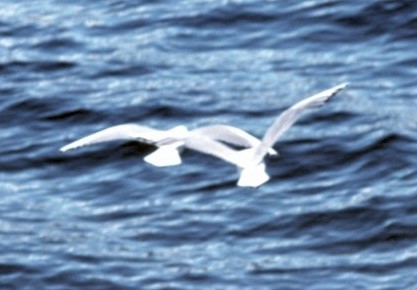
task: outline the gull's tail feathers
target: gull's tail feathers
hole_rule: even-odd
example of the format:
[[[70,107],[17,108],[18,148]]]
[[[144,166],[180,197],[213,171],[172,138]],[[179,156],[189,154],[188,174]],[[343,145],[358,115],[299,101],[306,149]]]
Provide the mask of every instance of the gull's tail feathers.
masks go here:
[[[179,152],[178,147],[170,146],[162,146],[152,153],[144,157],[144,161],[157,167],[162,167],[173,166],[181,164],[182,161]]]
[[[265,169],[265,165],[262,161],[262,163],[249,167],[241,169],[240,174],[239,181],[238,179],[237,185],[241,187],[254,187],[254,188],[258,187],[266,182],[270,179],[269,175],[266,173]]]
[[[237,154],[237,158],[238,162],[237,165],[240,172],[240,176],[237,185],[241,187],[258,187],[269,180],[269,175],[265,172],[266,167],[264,162],[256,163],[255,160],[256,146],[255,148],[251,148],[239,151]]]

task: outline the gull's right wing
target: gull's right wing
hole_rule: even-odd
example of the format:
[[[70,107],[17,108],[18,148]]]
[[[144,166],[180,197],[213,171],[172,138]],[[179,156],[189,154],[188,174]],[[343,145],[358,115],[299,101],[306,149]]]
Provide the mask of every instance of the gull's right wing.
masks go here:
[[[279,115],[279,116],[274,122],[271,127],[269,127],[264,136],[262,140],[262,144],[258,146],[255,155],[253,159],[260,162],[263,158],[268,150],[278,139],[283,133],[287,130],[299,119],[301,115],[309,109],[319,107],[326,103],[326,102],[339,91],[345,88],[348,85],[345,83],[331,88],[309,97],[297,103],[289,108]]]

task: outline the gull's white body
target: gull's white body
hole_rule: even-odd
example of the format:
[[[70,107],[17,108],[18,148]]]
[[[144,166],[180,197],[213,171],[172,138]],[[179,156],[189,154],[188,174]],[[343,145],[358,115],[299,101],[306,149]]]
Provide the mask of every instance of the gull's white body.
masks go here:
[[[285,131],[293,125],[306,110],[323,105],[329,99],[348,84],[341,84],[305,99],[290,107],[281,114],[268,129],[261,140],[238,128],[225,125],[215,125],[198,128],[190,131],[184,126],[178,126],[172,129],[164,131],[133,124],[124,124],[108,128],[88,136],[62,147],[60,150],[64,152],[68,150],[92,144],[116,140],[134,140],[158,146],[157,150],[144,158],[145,161],[156,166],[168,166],[180,164],[181,160],[179,150],[184,147],[217,157],[237,166],[240,172],[240,177],[236,185],[246,187],[257,187],[268,181],[270,177],[265,170],[264,158],[266,154],[278,154],[271,148],[274,144]],[[235,145],[248,148],[241,150],[236,150],[223,143]]]

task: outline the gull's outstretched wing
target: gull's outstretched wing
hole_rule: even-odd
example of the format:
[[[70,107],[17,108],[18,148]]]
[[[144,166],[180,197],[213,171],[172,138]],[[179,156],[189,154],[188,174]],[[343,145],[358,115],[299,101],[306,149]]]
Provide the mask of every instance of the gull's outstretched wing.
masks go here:
[[[239,166],[240,162],[238,156],[238,151],[237,151],[217,141],[199,134],[195,134],[194,132],[190,132],[189,136],[186,139],[184,144],[186,148],[194,150],[203,153],[216,157],[233,164]]]
[[[257,187],[269,180],[269,176],[265,171],[265,164],[262,162],[259,164],[254,165],[249,158],[253,156],[252,151],[256,149],[252,147],[248,148],[250,149],[238,150],[233,149],[222,143],[207,137],[191,132],[185,142],[185,147],[216,157],[233,164],[239,168],[240,176],[237,185],[243,187]]]
[[[159,141],[165,137],[165,131],[158,130],[147,127],[134,124],[121,124],[123,125],[114,126],[100,131],[85,137],[60,148],[61,151],[63,152],[80,147],[97,143],[119,140],[135,140],[150,144],[154,144]]]
[[[261,142],[259,139],[239,128],[227,125],[221,124],[217,124],[213,125],[210,125],[198,128],[192,130],[193,133],[199,134],[211,139],[219,141],[242,147],[254,147],[258,146]],[[272,155],[276,155],[277,153],[274,149],[270,148],[267,152]]]
[[[322,106],[325,102],[333,96],[339,91],[345,88],[348,84],[341,84],[332,88],[331,88],[309,97],[297,103],[286,110],[275,120],[271,127],[269,127],[264,136],[261,145],[256,148],[254,159],[256,162],[261,161],[267,152],[268,148],[270,148],[287,129],[292,126],[305,111],[309,109]]]

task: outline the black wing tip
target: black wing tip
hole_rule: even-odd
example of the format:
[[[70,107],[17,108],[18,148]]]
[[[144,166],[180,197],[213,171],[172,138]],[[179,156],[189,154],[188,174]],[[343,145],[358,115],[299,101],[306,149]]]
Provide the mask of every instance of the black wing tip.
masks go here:
[[[350,85],[349,82],[344,82],[346,83],[342,83],[336,86],[335,89],[338,91],[344,89]]]

